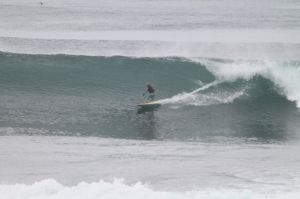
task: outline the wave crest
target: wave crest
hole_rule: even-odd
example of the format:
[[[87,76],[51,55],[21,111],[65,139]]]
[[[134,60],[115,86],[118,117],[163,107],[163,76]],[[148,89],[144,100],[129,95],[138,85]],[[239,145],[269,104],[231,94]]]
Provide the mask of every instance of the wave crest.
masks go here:
[[[225,81],[231,82],[240,79],[249,80],[255,76],[259,75],[273,82],[280,90],[281,94],[285,95],[290,101],[294,101],[299,109],[300,107],[300,87],[299,83],[300,77],[300,67],[299,62],[289,61],[291,62],[270,61],[266,60],[262,61],[239,61],[221,62],[212,60],[204,59],[194,59],[202,64],[220,80]]]

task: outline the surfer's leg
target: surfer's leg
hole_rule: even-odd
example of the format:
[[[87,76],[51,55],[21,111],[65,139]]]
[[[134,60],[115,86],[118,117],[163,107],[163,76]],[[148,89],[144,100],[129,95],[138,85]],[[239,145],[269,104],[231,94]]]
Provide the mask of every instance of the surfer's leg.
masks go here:
[[[152,101],[154,101],[155,95],[153,94],[149,94],[148,99]]]

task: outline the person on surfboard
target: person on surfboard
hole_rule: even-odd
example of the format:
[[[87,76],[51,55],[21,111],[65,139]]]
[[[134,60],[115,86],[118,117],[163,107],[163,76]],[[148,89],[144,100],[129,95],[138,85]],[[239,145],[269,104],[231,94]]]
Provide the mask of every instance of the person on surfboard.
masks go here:
[[[155,95],[155,90],[148,82],[146,85],[146,90],[143,94],[144,97],[145,95],[145,94],[149,93],[148,98],[149,101],[154,101]]]

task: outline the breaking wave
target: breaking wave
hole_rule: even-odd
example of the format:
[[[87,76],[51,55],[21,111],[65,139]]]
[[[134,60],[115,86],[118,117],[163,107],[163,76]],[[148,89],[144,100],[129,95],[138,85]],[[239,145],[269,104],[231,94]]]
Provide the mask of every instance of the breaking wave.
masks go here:
[[[235,135],[239,132],[247,132],[241,136],[261,136],[269,132],[276,132],[270,137],[288,137],[279,132],[298,132],[300,100],[300,61],[292,61],[243,60],[235,59],[171,57],[143,57],[139,58],[115,56],[111,57],[62,55],[39,55],[0,53],[0,107],[0,111],[2,127],[1,134],[91,135],[108,137],[135,138],[145,137],[149,138],[167,137],[185,139],[195,138],[215,132],[221,136],[225,125],[229,134]],[[145,100],[142,95],[146,81],[152,83],[156,90],[156,98],[163,105],[157,113],[157,119],[144,117],[142,115],[136,116],[137,109],[136,105]],[[184,125],[173,124],[175,118],[181,120]],[[170,126],[175,129],[171,134],[165,126]],[[186,131],[185,135],[177,134],[176,131]],[[254,135],[251,129],[261,133]],[[224,119],[228,114],[232,116]]]
[[[128,198],[133,199],[137,198],[158,199],[201,199],[199,198],[214,199],[264,199],[270,198],[277,199],[293,199],[298,197],[300,193],[296,191],[292,192],[282,192],[262,193],[249,190],[245,190],[211,189],[198,190],[192,191],[180,192],[160,191],[156,191],[141,183],[138,183],[130,185],[125,184],[122,180],[114,180],[113,183],[102,181],[91,183],[82,182],[74,186],[65,186],[54,180],[49,179],[33,183],[30,185],[21,184],[9,185],[0,184],[0,193],[2,199],[61,199],[66,198],[79,199],[83,199],[87,198],[92,199],[121,199]]]

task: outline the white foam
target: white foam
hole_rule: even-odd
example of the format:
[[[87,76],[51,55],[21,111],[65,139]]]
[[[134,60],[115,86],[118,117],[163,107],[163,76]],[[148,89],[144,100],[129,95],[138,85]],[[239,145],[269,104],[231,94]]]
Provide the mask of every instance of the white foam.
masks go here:
[[[233,62],[216,61],[209,59],[201,59],[193,58],[192,60],[202,63],[211,72],[216,76],[217,80],[188,93],[181,93],[169,98],[158,101],[163,104],[176,104],[195,105],[199,106],[216,104],[229,103],[242,96],[245,95],[246,88],[233,92],[218,90],[215,92],[209,92],[204,94],[198,93],[213,87],[225,82],[232,82],[238,79],[243,79],[248,80],[252,78],[256,75],[261,75],[270,80],[281,89],[282,94],[285,95],[288,100],[295,102],[297,107],[300,108],[300,66],[298,62],[268,61],[269,60],[255,61],[231,61]]]
[[[210,199],[271,199],[294,199],[299,197],[300,192],[284,192],[260,193],[249,190],[221,189],[213,189],[215,188],[201,190],[181,192],[160,191],[156,191],[141,183],[138,183],[130,185],[125,184],[122,180],[116,180],[112,182],[98,181],[100,182],[88,183],[82,182],[74,186],[64,186],[56,181],[51,179],[34,183],[30,185],[21,184],[9,185],[0,184],[0,191],[1,199],[101,199],[142,199],[140,198],[149,199],[203,199],[201,198]]]
[[[202,94],[201,95],[201,91],[204,91],[223,83],[222,81],[214,81],[199,88],[194,90],[194,91],[187,93],[181,93],[174,96],[173,97],[160,100],[158,100],[158,103],[165,104],[170,104],[178,106],[183,105],[205,106],[209,105],[220,104],[225,104],[233,102],[236,99],[244,95],[245,93],[245,88],[241,90],[237,91],[230,92],[230,91],[219,90]]]
[[[210,105],[219,104],[224,104],[231,103],[236,99],[244,95],[244,91],[238,91],[233,93],[229,92],[219,92],[221,93],[200,94],[194,95],[196,94],[184,93],[178,94],[170,98],[159,101],[163,104],[182,105],[206,106]]]
[[[190,93],[190,94],[194,94],[200,92],[198,91],[202,91],[210,88],[211,87],[215,86],[221,83],[222,82],[217,81],[213,81],[215,82],[212,82],[197,89],[191,92]]]
[[[262,61],[236,61],[228,63],[220,62],[209,60],[201,60],[200,62],[204,64],[217,78],[223,81],[233,81],[240,78],[248,80],[256,75],[261,75],[275,83],[282,91],[285,96],[290,100],[295,102],[298,108],[300,108],[300,67],[299,63],[295,62],[291,62],[269,61],[268,60]]]
[[[2,136],[5,135],[22,135],[30,133],[36,135],[50,135],[48,134],[52,133],[56,135],[64,135],[71,134],[70,132],[64,131],[55,130],[57,131],[51,131],[47,129],[41,128],[42,129],[34,128],[30,128],[12,127],[0,127],[0,133]],[[78,132],[76,135],[80,135]]]

